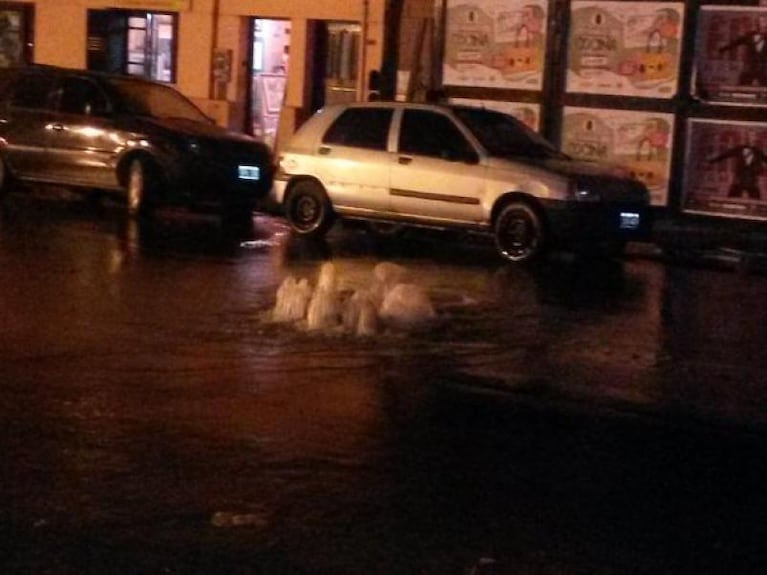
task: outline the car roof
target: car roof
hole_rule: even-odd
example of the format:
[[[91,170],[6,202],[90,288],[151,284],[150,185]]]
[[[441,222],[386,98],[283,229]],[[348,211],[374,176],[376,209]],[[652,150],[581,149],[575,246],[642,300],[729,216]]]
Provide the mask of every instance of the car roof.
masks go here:
[[[26,72],[38,72],[43,74],[60,75],[76,75],[89,77],[97,79],[110,80],[131,81],[144,84],[153,84],[167,86],[168,84],[162,83],[145,77],[139,76],[98,71],[36,63],[14,66],[0,70],[0,73],[15,74]]]
[[[441,102],[418,102],[390,100],[372,100],[374,101],[343,103],[345,104],[334,104],[325,107],[330,108],[342,108],[346,109],[355,108],[384,108],[407,109],[443,109],[445,110],[453,108],[455,106]]]

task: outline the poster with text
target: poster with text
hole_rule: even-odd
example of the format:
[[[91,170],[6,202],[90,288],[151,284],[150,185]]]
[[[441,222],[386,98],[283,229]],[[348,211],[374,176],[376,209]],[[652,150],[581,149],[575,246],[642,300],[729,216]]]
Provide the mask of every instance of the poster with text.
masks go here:
[[[519,89],[538,91],[542,88],[545,56],[548,0],[508,0],[504,2],[497,0],[447,0],[443,81],[445,85]]]
[[[767,105],[767,8],[736,6],[703,6],[700,11],[696,36],[695,65],[692,93],[699,98],[715,103],[750,105]]]
[[[674,115],[664,113],[572,107],[564,107],[562,132],[562,150],[573,157],[589,161],[598,161],[626,168],[632,176],[643,182],[651,192],[651,205],[662,206],[667,205],[673,137]]]
[[[574,92],[657,98],[671,98],[676,94],[682,33],[684,4],[662,2],[576,1],[571,3],[571,22],[568,40],[567,91]]]
[[[519,120],[536,132],[540,129],[540,105],[536,103],[527,103],[486,100],[462,98],[451,98],[450,102],[455,104],[466,105],[485,108],[499,111],[512,116]]]
[[[755,122],[740,122],[700,119],[693,119],[688,123],[687,146],[684,179],[683,210],[688,212],[753,219],[767,219],[767,123]]]

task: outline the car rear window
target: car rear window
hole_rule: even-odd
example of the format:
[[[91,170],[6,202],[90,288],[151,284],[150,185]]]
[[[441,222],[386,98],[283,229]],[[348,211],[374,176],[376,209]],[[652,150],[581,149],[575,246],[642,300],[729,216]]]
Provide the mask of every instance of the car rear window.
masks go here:
[[[378,150],[386,150],[390,124],[393,112],[392,108],[352,108],[345,111],[338,117],[325,134],[322,143],[355,147]]]
[[[106,98],[100,88],[93,82],[84,78],[67,78],[63,81],[59,99],[59,110],[66,113],[96,115],[102,114],[106,112],[108,106]]]
[[[50,101],[50,95],[53,84],[53,78],[40,74],[21,74],[13,89],[11,100],[11,104],[16,107],[32,109],[44,109],[49,107]]]

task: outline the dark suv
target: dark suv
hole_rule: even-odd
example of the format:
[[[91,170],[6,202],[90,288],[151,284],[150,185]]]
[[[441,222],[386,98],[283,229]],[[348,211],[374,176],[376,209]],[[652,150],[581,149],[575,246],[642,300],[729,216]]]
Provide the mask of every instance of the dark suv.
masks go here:
[[[217,126],[188,99],[168,85],[139,78],[35,65],[27,67],[0,70],[0,191],[14,181],[50,183],[88,190],[111,191],[123,197],[130,214],[149,214],[154,207],[162,205],[183,206],[196,211],[215,211],[223,216],[247,217],[270,189],[273,176],[273,155],[267,145],[243,134],[234,133]]]

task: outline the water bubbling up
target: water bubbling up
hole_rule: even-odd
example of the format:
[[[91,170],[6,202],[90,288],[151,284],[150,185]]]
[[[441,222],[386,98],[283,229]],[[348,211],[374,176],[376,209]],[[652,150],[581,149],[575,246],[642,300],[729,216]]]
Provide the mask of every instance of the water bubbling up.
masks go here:
[[[435,318],[436,313],[427,292],[416,284],[407,282],[407,271],[404,267],[388,262],[380,263],[374,268],[369,285],[349,293],[342,292],[339,288],[336,266],[331,262],[327,262],[322,265],[316,286],[312,287],[306,278],[298,279],[292,276],[285,278],[277,292],[275,305],[271,312],[272,321],[293,323],[308,330],[340,331],[360,336],[372,336],[387,328],[407,329],[422,325]]]

